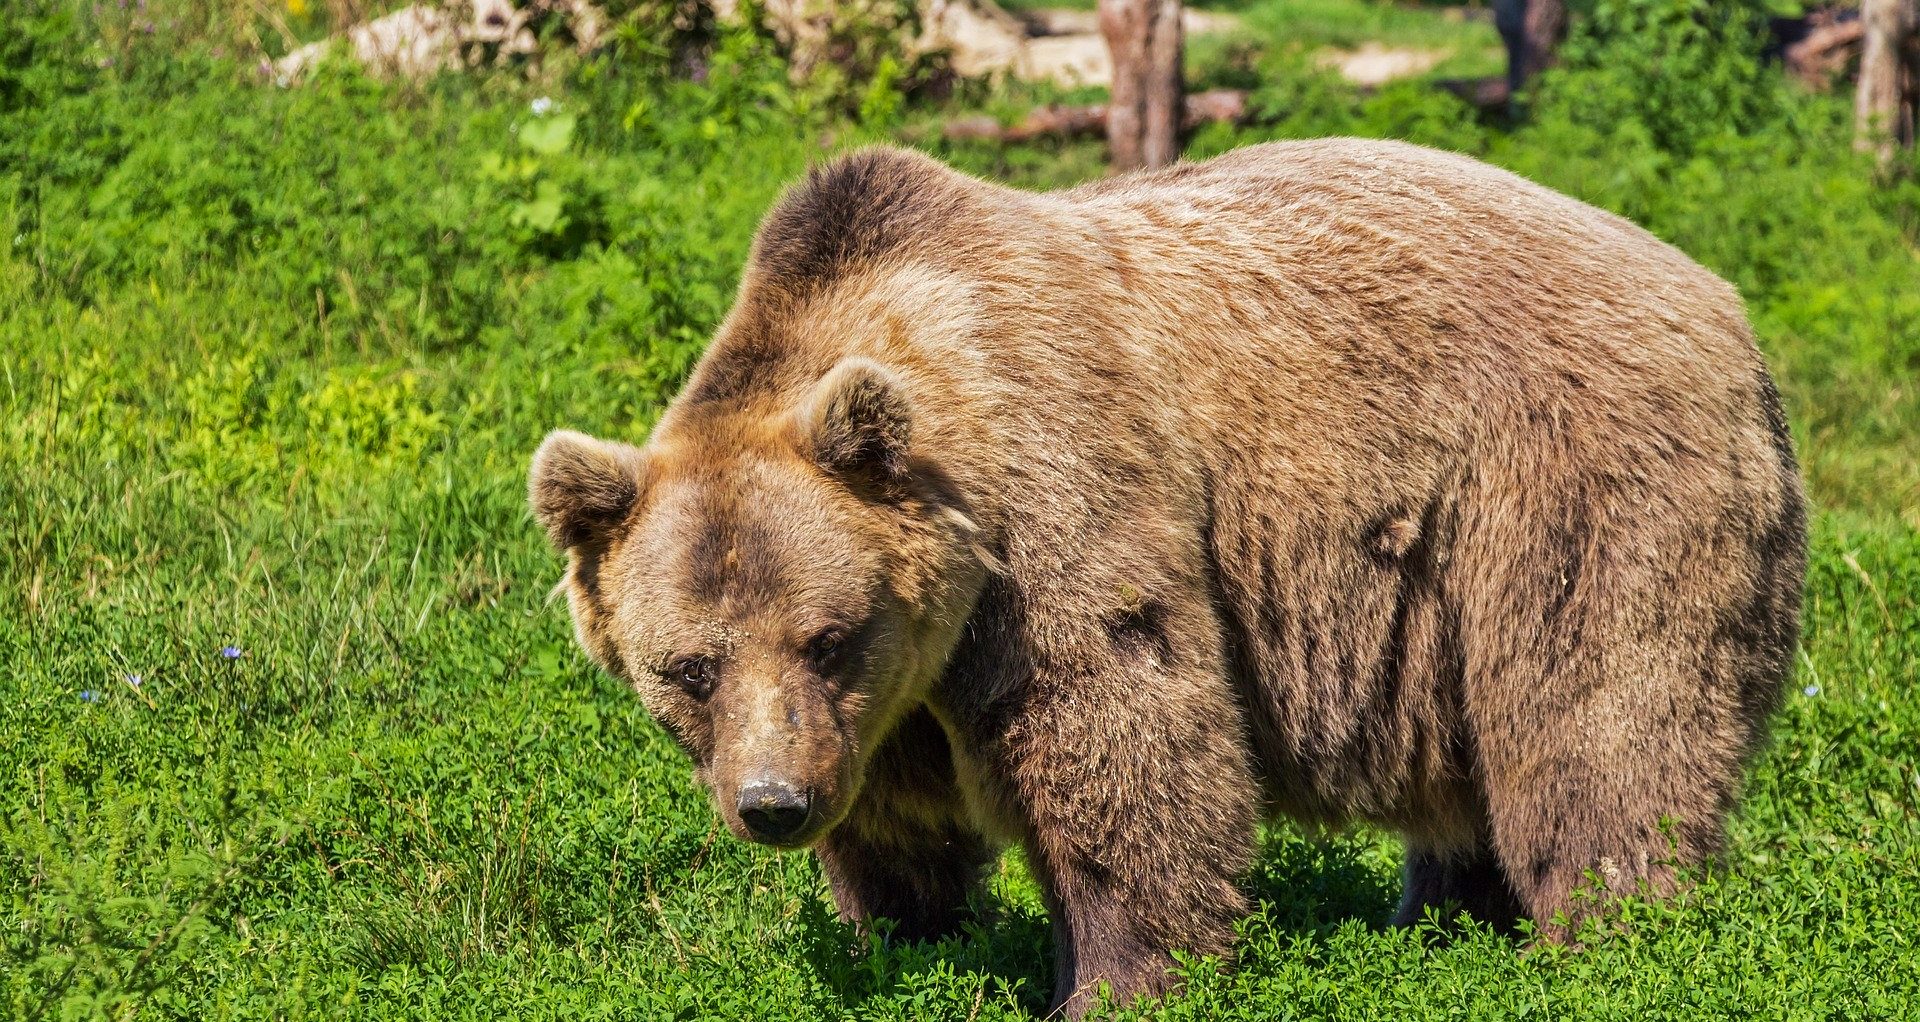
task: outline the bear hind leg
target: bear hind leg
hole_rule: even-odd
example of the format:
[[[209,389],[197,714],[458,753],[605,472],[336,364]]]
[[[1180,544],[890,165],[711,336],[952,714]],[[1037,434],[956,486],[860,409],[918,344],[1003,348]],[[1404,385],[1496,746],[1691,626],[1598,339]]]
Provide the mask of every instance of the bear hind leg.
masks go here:
[[[1391,925],[1412,926],[1422,921],[1430,911],[1437,912],[1441,921],[1451,923],[1462,912],[1502,933],[1512,933],[1526,911],[1514,893],[1493,850],[1485,844],[1461,850],[1440,850],[1409,844],[1403,866],[1404,893]]]
[[[1496,856],[1521,906],[1548,940],[1569,940],[1585,918],[1605,911],[1609,900],[1624,896],[1666,897],[1674,892],[1679,868],[1696,865],[1718,848],[1721,839],[1720,806],[1724,797],[1709,783],[1692,784],[1669,775],[1664,786],[1643,777],[1638,787],[1573,753],[1562,753],[1543,765],[1542,772],[1521,783],[1495,788],[1490,799]]]

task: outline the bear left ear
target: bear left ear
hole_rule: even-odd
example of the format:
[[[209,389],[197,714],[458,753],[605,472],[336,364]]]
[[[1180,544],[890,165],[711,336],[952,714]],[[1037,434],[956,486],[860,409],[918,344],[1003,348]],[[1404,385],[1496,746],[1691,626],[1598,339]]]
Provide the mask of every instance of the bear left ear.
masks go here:
[[[894,480],[906,475],[914,414],[904,381],[891,370],[865,357],[849,357],[839,362],[820,380],[808,402],[799,410],[802,442],[818,465],[837,474],[866,473],[883,480]]]

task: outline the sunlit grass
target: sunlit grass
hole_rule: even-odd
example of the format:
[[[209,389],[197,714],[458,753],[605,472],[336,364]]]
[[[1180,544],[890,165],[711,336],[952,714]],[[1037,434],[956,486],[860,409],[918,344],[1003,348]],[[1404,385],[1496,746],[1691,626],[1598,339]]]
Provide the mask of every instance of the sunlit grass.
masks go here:
[[[725,308],[756,219],[782,186],[837,145],[890,128],[785,120],[781,69],[645,96],[614,75],[551,91],[579,124],[556,154],[522,142],[533,92],[508,78],[398,90],[344,75],[301,90],[260,89],[225,63],[184,57],[147,78],[78,81],[0,110],[0,892],[0,1003],[12,1018],[430,1018],[1007,1019],[1045,1008],[1051,976],[1049,924],[1018,854],[1000,864],[967,935],[941,945],[854,945],[810,860],[745,846],[719,830],[682,757],[625,690],[586,664],[550,591],[560,568],[524,511],[524,459],[550,427],[640,437]],[[1920,536],[1914,187],[1875,184],[1846,146],[1845,101],[1807,100],[1764,134],[1671,153],[1624,126],[1572,124],[1552,107],[1518,130],[1484,122],[1420,85],[1364,98],[1282,54],[1254,60],[1267,121],[1195,139],[1196,155],[1273,136],[1388,133],[1476,153],[1642,221],[1740,285],[1788,401],[1817,503],[1805,642],[1774,740],[1757,760],[1727,855],[1673,904],[1632,908],[1628,932],[1577,951],[1527,950],[1500,936],[1382,929],[1399,887],[1394,839],[1273,827],[1246,884],[1257,902],[1232,973],[1196,965],[1188,993],[1155,1010],[1162,1018],[1907,1018],[1920,998]],[[1062,185],[1102,173],[1099,146],[939,147],[967,169],[1025,185]],[[559,192],[569,222],[538,230],[512,211],[543,199],[542,183]],[[1582,96],[1638,86],[1582,71]],[[42,49],[36,82],[65,73]]]

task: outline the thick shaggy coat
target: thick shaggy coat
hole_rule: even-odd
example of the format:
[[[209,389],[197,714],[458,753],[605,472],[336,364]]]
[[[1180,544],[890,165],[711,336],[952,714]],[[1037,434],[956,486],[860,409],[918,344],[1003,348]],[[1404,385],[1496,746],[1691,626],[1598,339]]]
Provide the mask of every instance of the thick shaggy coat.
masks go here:
[[[1121,997],[1165,987],[1170,948],[1228,953],[1258,819],[1274,813],[1321,824],[1366,820],[1402,833],[1409,847],[1402,921],[1453,904],[1495,921],[1555,919],[1591,869],[1615,891],[1659,890],[1716,848],[1743,771],[1791,665],[1805,559],[1802,489],[1777,395],[1730,286],[1635,225],[1473,160],[1402,144],[1333,139],[1251,147],[1208,161],[1041,195],[989,185],[903,150],[862,150],[812,173],[764,221],[733,312],[644,448],[557,432],[534,459],[535,513],[571,558],[567,590],[580,641],[685,746],[736,834],[817,852],[845,918],[893,917],[908,936],[950,931],[996,846],[1022,843],[1055,920],[1058,1004],[1082,1012],[1103,980]]]

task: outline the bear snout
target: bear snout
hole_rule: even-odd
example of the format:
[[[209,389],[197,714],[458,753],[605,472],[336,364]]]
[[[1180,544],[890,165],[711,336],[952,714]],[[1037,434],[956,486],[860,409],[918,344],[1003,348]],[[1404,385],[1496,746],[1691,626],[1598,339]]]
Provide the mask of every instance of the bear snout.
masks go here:
[[[743,785],[738,798],[737,808],[740,819],[755,840],[771,844],[783,843],[800,833],[806,826],[811,815],[811,798],[809,793],[799,790],[784,780],[761,778],[750,781]]]

